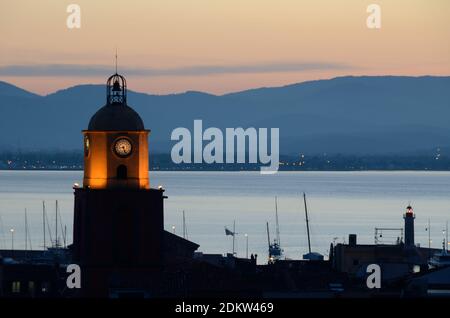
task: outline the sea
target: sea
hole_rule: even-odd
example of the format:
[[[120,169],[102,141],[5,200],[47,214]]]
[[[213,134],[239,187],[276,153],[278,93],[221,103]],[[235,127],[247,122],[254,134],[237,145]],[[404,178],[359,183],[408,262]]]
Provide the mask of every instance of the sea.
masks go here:
[[[308,251],[306,222],[303,192],[306,196],[310,228],[311,249],[328,257],[330,244],[348,242],[348,234],[356,234],[359,244],[394,244],[401,235],[403,224],[403,215],[408,205],[412,206],[416,215],[415,224],[415,237],[417,245],[441,248],[447,223],[450,219],[450,172],[408,171],[308,172],[281,172],[271,175],[263,175],[258,172],[172,172],[150,171],[150,182],[152,187],[162,186],[165,190],[164,223],[165,229],[190,240],[200,245],[198,251],[205,253],[224,254],[233,252],[233,236],[225,234],[225,228],[234,231],[234,252],[240,257],[248,257],[252,254],[258,254],[258,263],[266,263],[268,254],[268,237],[266,227],[268,221],[271,243],[276,236],[275,199],[277,203],[280,242],[286,258],[300,259]],[[43,221],[46,225],[46,244],[57,237],[62,245],[72,244],[74,195],[72,187],[76,183],[82,184],[82,171],[0,171],[0,249],[42,249],[44,245]],[[46,207],[47,221],[42,218],[43,201]],[[56,218],[56,200],[58,204],[58,222]],[[185,217],[185,228],[183,228],[183,210]]]

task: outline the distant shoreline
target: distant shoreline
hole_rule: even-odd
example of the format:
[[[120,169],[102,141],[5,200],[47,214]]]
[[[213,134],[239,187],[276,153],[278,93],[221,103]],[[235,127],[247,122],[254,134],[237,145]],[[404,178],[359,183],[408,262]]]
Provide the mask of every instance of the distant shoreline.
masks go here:
[[[277,172],[450,172],[450,169],[446,170],[417,169],[416,170],[408,169],[364,169],[356,170],[358,169],[326,170],[319,170],[315,169],[305,170],[293,170],[281,169]],[[245,170],[231,169],[226,169],[221,170],[215,169],[152,169],[148,172],[259,172],[259,169],[249,169]],[[0,169],[0,172],[5,172],[9,171],[13,172],[22,171],[31,172],[29,171],[41,172],[59,172],[57,171],[65,172],[78,171],[82,172],[84,169]]]
[[[288,155],[280,155],[279,171],[450,171],[450,155],[446,152],[436,154],[431,151],[427,153],[395,155],[396,154],[382,155],[350,155],[312,154]],[[44,152],[20,152],[0,153],[0,171],[83,171],[84,161],[83,152]],[[215,163],[211,164],[201,163],[185,163],[177,164],[173,163],[170,154],[162,153],[156,153],[149,156],[149,165],[152,171],[259,171],[264,164],[256,163]]]

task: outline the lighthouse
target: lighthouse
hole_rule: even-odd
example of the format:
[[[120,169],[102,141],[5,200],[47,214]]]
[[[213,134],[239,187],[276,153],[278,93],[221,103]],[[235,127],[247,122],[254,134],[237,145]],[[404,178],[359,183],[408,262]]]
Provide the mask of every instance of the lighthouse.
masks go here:
[[[411,206],[409,204],[406,209],[406,211],[404,215],[404,219],[405,225],[404,223],[405,241],[405,247],[413,247],[415,246],[414,237],[415,236],[414,231],[414,223],[415,215]]]

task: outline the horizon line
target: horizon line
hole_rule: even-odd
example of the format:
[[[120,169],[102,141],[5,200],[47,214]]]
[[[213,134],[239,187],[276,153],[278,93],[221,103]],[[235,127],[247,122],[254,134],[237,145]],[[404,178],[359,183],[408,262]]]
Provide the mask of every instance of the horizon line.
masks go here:
[[[128,88],[128,91],[139,94],[143,94],[153,96],[161,96],[180,95],[190,93],[198,93],[218,97],[262,89],[271,89],[282,88],[296,85],[316,82],[333,80],[343,78],[373,78],[388,77],[421,78],[427,77],[440,78],[445,78],[450,77],[450,75],[431,75],[427,74],[419,75],[395,75],[391,74],[379,75],[355,75],[347,74],[349,75],[344,75],[320,78],[316,79],[297,82],[293,82],[277,86],[263,86],[235,91],[232,91],[221,94],[216,94],[205,91],[193,90],[188,90],[177,92],[162,94],[157,94],[149,92],[136,91]],[[0,83],[4,83],[31,94],[41,97],[46,97],[57,93],[61,91],[67,90],[81,86],[102,86],[106,84],[102,83],[82,83],[58,89],[47,94],[40,94],[24,88],[10,82],[0,79]]]

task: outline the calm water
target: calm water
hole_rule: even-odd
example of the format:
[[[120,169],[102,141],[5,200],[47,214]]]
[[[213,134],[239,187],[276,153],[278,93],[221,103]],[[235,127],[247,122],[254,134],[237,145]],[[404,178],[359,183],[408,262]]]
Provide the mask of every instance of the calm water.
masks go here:
[[[224,226],[231,228],[236,219],[236,250],[240,256],[245,256],[246,244],[244,233],[248,234],[249,253],[258,253],[260,262],[265,260],[267,253],[266,221],[270,222],[271,234],[275,233],[274,197],[278,195],[278,206],[282,246],[287,257],[298,258],[307,250],[307,241],[303,203],[300,195],[304,190],[307,194],[311,223],[312,246],[314,250],[327,255],[330,243],[334,240],[341,242],[351,233],[356,233],[360,243],[374,243],[374,227],[403,227],[402,215],[408,202],[412,204],[416,213],[416,242],[426,246],[428,241],[427,222],[431,218],[431,230],[432,246],[440,247],[445,222],[450,219],[450,172],[282,172],[275,175],[263,175],[251,172],[150,172],[152,187],[163,185],[169,198],[165,202],[165,228],[171,232],[174,225],[176,234],[182,234],[182,210],[186,211],[188,238],[201,245],[200,250],[209,253],[230,253],[232,246],[231,236],[225,236]],[[9,229],[14,228],[14,248],[25,247],[24,210],[27,209],[33,250],[43,247],[42,221],[42,200],[46,201],[50,225],[54,227],[55,219],[54,212],[55,200],[59,201],[62,223],[67,226],[67,242],[72,242],[73,195],[71,186],[76,182],[81,183],[83,172],[56,172],[0,171],[0,248],[11,248],[12,239]],[[56,231],[52,228],[53,237]]]

